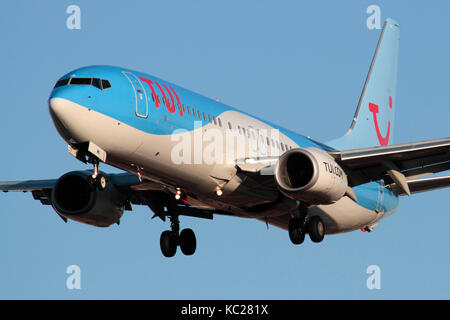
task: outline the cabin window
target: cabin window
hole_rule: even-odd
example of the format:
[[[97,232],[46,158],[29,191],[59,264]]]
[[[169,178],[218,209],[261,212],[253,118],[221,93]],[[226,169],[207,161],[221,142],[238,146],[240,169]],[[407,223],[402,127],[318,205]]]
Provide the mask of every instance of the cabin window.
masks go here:
[[[214,125],[217,125],[216,117],[214,115],[213,117]]]
[[[222,123],[220,118],[217,118],[218,122],[220,127],[222,127]]]
[[[242,133],[241,128],[238,124],[238,129],[240,136]]]
[[[232,126],[230,122],[228,122],[228,126],[231,131],[232,127]]]
[[[189,106],[187,106],[188,114],[191,115],[191,111]]]
[[[286,150],[285,149],[283,143],[280,143],[282,151]]]
[[[203,118],[206,122],[207,120],[207,118],[205,112],[203,112]]]
[[[192,108],[193,116],[196,117],[196,112],[195,108]]]
[[[197,110],[198,118],[201,120],[202,119],[201,112],[200,110]]]

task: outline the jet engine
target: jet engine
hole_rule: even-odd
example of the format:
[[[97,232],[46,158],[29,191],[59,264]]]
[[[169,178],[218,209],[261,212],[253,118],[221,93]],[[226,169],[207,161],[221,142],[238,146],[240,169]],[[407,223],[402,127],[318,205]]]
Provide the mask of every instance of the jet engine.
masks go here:
[[[125,208],[125,200],[122,194],[110,183],[107,184],[106,189],[100,191],[91,181],[91,172],[85,171],[74,171],[65,174],[58,179],[52,191],[51,198],[52,206],[57,213],[69,219],[99,227],[106,227],[119,221]]]
[[[275,173],[276,182],[281,192],[290,198],[312,204],[330,204],[334,203],[344,196],[348,187],[348,182],[347,177],[344,171],[327,152],[313,147],[299,148],[290,150],[281,155],[278,161]]]

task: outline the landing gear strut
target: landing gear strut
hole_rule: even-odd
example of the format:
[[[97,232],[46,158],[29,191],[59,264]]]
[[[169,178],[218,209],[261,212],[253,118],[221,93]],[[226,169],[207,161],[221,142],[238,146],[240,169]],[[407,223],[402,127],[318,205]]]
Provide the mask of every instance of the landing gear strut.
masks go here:
[[[162,253],[166,257],[172,257],[176,254],[177,246],[180,246],[181,251],[186,255],[191,255],[195,253],[196,247],[196,238],[194,233],[192,229],[187,228],[179,232],[180,228],[179,224],[178,215],[170,215],[171,225],[171,231],[167,230],[162,233],[160,239],[160,245]]]
[[[97,187],[100,191],[105,190],[107,185],[107,181],[104,175],[102,175],[99,171],[99,159],[97,158],[89,158],[88,161],[89,163],[93,164],[93,173],[91,176],[91,180],[92,186]]]

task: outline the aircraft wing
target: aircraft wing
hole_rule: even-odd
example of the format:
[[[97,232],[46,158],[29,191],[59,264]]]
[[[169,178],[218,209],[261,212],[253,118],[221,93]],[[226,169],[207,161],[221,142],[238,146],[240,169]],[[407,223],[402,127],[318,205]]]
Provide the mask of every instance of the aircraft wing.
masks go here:
[[[409,194],[448,186],[446,178],[434,179],[410,180],[424,176],[450,170],[450,138],[440,139],[378,147],[328,152],[338,162],[348,175],[350,186],[354,187],[371,181],[384,180],[387,185],[391,185],[397,194]],[[263,158],[247,159],[237,161],[236,167],[247,174],[273,177],[277,163],[277,157],[267,157]],[[272,181],[270,185],[274,187],[274,178]]]
[[[173,194],[176,191],[170,186],[146,179],[141,180],[134,174],[130,173],[110,174],[102,173],[117,190],[124,195],[127,200],[126,210],[131,210],[131,204],[136,205],[147,205],[154,213],[155,215],[165,221],[166,213],[165,208],[170,207],[175,209],[181,215],[203,218],[212,219],[214,213],[223,214],[228,213],[212,208],[203,206],[203,204],[187,197],[186,201],[175,201]],[[39,200],[43,205],[52,205],[51,198],[52,191],[58,180],[56,179],[48,179],[46,180],[38,180],[8,181],[0,182],[0,191],[7,192],[31,192],[35,200]],[[84,172],[86,176],[91,175],[90,171]],[[66,222],[66,218],[59,216]]]
[[[351,185],[356,186],[371,181],[384,179],[387,184],[394,182],[405,194],[410,194],[408,180],[419,177],[440,172],[445,171],[450,169],[450,138],[431,140],[418,142],[379,147],[330,152],[330,154],[347,172]]]
[[[49,205],[51,204],[51,193],[58,180],[56,179],[48,179],[44,180],[34,180],[12,181],[6,181],[0,182],[0,191],[7,192],[31,192],[35,200],[40,200],[42,204]],[[140,183],[139,179],[135,175],[127,173],[121,174],[105,174],[111,181],[116,187],[121,188],[127,187],[128,188],[132,188]],[[86,175],[90,175],[87,172]]]
[[[48,180],[38,180],[18,181],[0,182],[0,191],[6,192],[13,191],[17,191],[28,192],[32,191],[37,190],[51,189],[56,183],[57,179],[52,179]]]
[[[0,191],[7,192],[28,192],[50,190],[56,185],[57,179],[48,179],[44,180],[34,180],[12,181],[0,181]],[[141,183],[136,175],[129,173],[122,173],[120,174],[105,174],[112,182],[116,186],[122,187],[125,186],[132,187],[141,184],[147,185],[148,183],[146,180],[145,183]]]

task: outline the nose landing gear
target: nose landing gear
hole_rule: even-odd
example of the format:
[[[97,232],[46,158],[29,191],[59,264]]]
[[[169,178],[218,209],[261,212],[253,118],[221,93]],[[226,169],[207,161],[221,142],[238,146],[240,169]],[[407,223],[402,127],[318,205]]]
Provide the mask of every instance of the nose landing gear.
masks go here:
[[[106,162],[106,158],[107,154],[104,150],[91,141],[75,144],[69,144],[68,149],[69,153],[77,159],[84,163],[89,163],[93,165],[93,174],[91,175],[90,180],[92,187],[96,187],[100,190],[105,190],[107,185],[107,181],[106,177],[102,175],[99,171],[99,165],[100,161]]]
[[[97,187],[99,191],[105,190],[107,186],[107,181],[105,176],[99,172],[99,160],[96,158],[89,158],[88,161],[89,163],[93,164],[93,173],[90,178],[90,181],[93,187]]]

